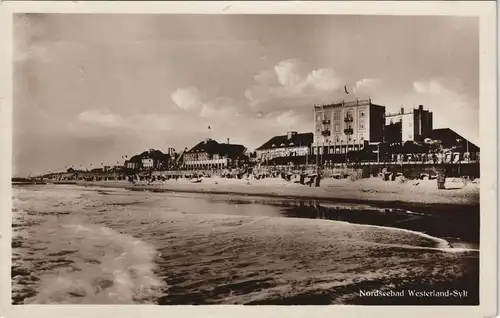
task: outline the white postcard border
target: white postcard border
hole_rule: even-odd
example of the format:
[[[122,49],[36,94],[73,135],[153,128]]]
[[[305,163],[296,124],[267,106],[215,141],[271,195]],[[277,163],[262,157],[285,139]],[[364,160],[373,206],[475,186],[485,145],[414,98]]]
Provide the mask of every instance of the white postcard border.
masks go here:
[[[17,317],[98,317],[114,316],[123,318],[130,317],[274,317],[327,317],[333,315],[348,317],[370,316],[437,317],[447,316],[464,317],[495,316],[497,292],[496,286],[497,278],[497,138],[496,107],[497,103],[496,24],[496,4],[492,1],[454,2],[450,1],[432,2],[403,1],[383,2],[354,1],[348,2],[182,2],[32,2],[6,2],[0,3],[0,178],[1,235],[0,315],[10,318]],[[11,201],[12,135],[12,15],[17,12],[62,13],[124,13],[137,14],[144,13],[167,14],[328,14],[375,15],[455,15],[480,17],[480,125],[481,147],[481,180],[480,201],[481,207],[480,306],[287,306],[163,306],[141,305],[22,305],[12,306],[10,269],[11,259],[11,227],[12,205]]]

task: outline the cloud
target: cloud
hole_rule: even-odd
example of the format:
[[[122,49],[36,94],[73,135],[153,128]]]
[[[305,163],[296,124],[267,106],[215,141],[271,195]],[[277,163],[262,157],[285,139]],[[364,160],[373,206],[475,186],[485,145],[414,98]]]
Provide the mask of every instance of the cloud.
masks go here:
[[[461,81],[442,78],[440,79],[433,79],[426,81],[415,81],[413,84],[413,88],[416,93],[421,95],[434,102],[445,102],[446,104],[440,107],[446,106],[449,110],[466,109],[478,109],[478,100],[463,92],[463,88],[460,82]]]
[[[312,69],[304,62],[298,59],[289,59],[277,63],[272,69],[260,71],[257,75],[254,76],[255,83],[245,91],[244,95],[249,102],[249,105],[255,110],[266,110],[276,108],[290,108],[327,101],[337,94],[342,86],[342,79],[333,69],[329,68]]]
[[[279,126],[289,129],[292,129],[297,126],[297,125],[299,121],[299,117],[292,109],[281,114],[276,117],[276,120]]]
[[[222,119],[237,115],[238,111],[232,99],[227,97],[219,97],[212,100],[207,100],[204,93],[194,87],[189,87],[187,88],[178,88],[171,94],[171,98],[179,109],[180,109],[194,117],[198,117],[206,119],[211,119],[215,118]]]
[[[230,137],[232,143],[240,143],[253,150],[273,136],[283,134],[291,130],[305,132],[312,131],[311,106],[319,100],[330,101],[338,98],[338,94],[344,97],[342,80],[334,70],[326,68],[308,71],[303,64],[290,61],[279,65],[278,73],[274,68],[262,71],[254,76],[255,85],[245,92],[248,99],[238,100],[225,96],[209,99],[205,92],[195,87],[177,88],[169,95],[176,107],[161,113],[137,114],[126,116],[106,110],[89,110],[81,113],[76,117],[79,131],[101,129],[99,134],[106,135],[106,131],[118,140],[123,140],[120,134],[127,132],[136,138],[141,146],[154,147],[165,144],[177,148],[190,147],[204,138],[209,137],[223,142]],[[478,112],[474,105],[474,99],[461,92],[459,82],[444,79],[416,80],[412,86],[412,92],[407,101],[424,104],[434,112],[435,127],[450,127],[476,143],[473,121],[478,120]],[[387,93],[384,80],[376,78],[364,78],[356,82],[353,89],[355,95],[371,94],[375,92]],[[258,107],[248,107],[255,101]],[[176,138],[180,133],[183,138]]]
[[[275,85],[279,84],[278,76],[274,70],[262,70],[257,74],[253,77],[255,81],[256,82],[263,85]]]
[[[199,116],[213,127],[213,136],[224,139],[230,136],[234,137],[236,141],[243,143],[250,148],[258,146],[269,138],[277,134],[282,134],[289,130],[295,130],[300,129],[304,122],[308,122],[301,119],[301,115],[292,110],[280,111],[282,110],[270,111],[265,114],[248,111],[248,105],[244,104],[238,104],[230,98],[222,97],[204,103]]]
[[[306,68],[307,68],[306,64],[300,60],[296,59],[290,60],[285,60],[278,63],[274,68],[276,74],[279,82],[283,86],[288,87],[292,86],[296,86],[300,84],[304,81],[305,76],[307,76]]]
[[[444,128],[448,127],[456,131],[472,141],[479,144],[479,101],[477,97],[466,94],[460,81],[456,79],[440,78],[433,79],[416,81],[413,84],[414,100],[419,101],[433,111],[434,115],[434,126],[437,128]]]
[[[170,96],[173,102],[181,109],[186,111],[193,110],[197,110],[201,109],[203,105],[201,93],[197,88],[193,87],[186,88],[179,88],[173,92]]]
[[[200,117],[207,119],[218,119],[222,120],[230,118],[232,116],[238,116],[238,112],[236,108],[232,107],[224,107],[220,108],[213,105],[208,104],[204,104],[200,112]]]
[[[78,115],[78,120],[85,123],[89,123],[107,127],[118,127],[122,126],[126,124],[124,120],[121,116],[114,114],[107,110],[89,110],[83,112]]]
[[[435,80],[424,82],[426,81],[418,81],[413,83],[414,90],[418,93],[425,94],[431,94],[436,95],[444,93],[449,94],[450,92],[449,90],[443,87],[439,81]]]
[[[355,85],[353,89],[353,93],[360,95],[375,93],[379,90],[380,90],[384,83],[382,79],[376,78],[363,78],[365,79],[358,80]]]
[[[323,68],[318,70],[314,70],[308,75],[306,79],[306,83],[311,85],[315,89],[318,91],[334,91],[340,89],[342,85],[340,78],[337,74],[333,69]]]
[[[294,123],[292,114],[287,114],[280,118],[280,124],[277,120],[278,113],[265,118],[258,118],[249,114],[241,114],[240,109],[245,105],[237,105],[231,98],[221,97],[206,101],[201,98],[206,94],[196,89],[176,89],[182,94],[176,94],[180,101],[187,102],[189,106],[184,110],[179,112],[171,109],[164,113],[138,114],[126,116],[114,113],[108,110],[89,110],[78,115],[72,126],[72,130],[85,133],[94,132],[98,135],[119,137],[125,133],[132,134],[140,140],[142,145],[167,144],[171,146],[183,148],[188,147],[204,138],[209,137],[222,141],[231,138],[235,142],[254,144],[261,141],[259,137],[253,137],[272,132],[285,130],[280,125]],[[177,138],[178,134],[182,134],[182,138]],[[209,125],[212,129],[208,130]]]
[[[182,119],[186,120],[186,117],[175,113],[163,114],[137,114],[130,116],[123,116],[113,113],[108,110],[90,110],[79,114],[77,117],[77,121],[73,123],[72,128],[73,130],[87,133],[95,129],[99,129],[98,134],[109,132],[113,133],[120,132],[124,130],[131,131],[141,134],[148,134],[152,132],[161,132],[174,131],[179,128],[178,121],[181,120],[183,127],[189,127],[192,121],[182,123]]]

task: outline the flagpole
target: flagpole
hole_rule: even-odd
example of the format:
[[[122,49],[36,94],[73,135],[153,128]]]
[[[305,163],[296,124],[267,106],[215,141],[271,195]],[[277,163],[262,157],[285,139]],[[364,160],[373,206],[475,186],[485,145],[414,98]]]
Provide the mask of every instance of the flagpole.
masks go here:
[[[324,141],[322,141],[321,155],[320,160],[320,166],[322,165],[323,161],[324,144]]]
[[[319,143],[320,142],[316,141],[316,165],[318,165],[319,147]]]
[[[470,161],[469,145],[469,143],[467,139],[466,140],[466,145],[467,149],[466,149],[468,157],[467,158],[467,163],[471,162]]]
[[[306,153],[306,160],[305,165],[306,163],[306,168],[307,170],[308,160],[308,155],[310,150],[310,146],[309,145]]]

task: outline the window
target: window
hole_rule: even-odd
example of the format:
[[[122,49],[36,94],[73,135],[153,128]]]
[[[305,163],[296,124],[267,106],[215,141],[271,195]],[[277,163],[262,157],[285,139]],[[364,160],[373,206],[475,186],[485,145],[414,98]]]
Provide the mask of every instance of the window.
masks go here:
[[[360,117],[364,117],[365,114],[364,111],[360,111],[359,114]]]
[[[280,144],[281,148],[282,147],[286,145],[283,143]]]
[[[364,130],[365,129],[364,120],[360,120],[359,124],[359,128],[360,130]]]
[[[320,132],[320,129],[318,127],[317,132]]]
[[[339,124],[335,124],[335,132],[339,132],[340,130],[340,125]]]
[[[394,123],[392,119],[391,118],[390,123],[392,125]]]
[[[292,146],[295,144],[292,142],[291,141],[289,145]]]
[[[272,144],[272,147],[276,147],[276,145],[274,144]]]
[[[321,115],[318,115],[317,117],[317,121],[321,121]]]
[[[328,114],[324,114],[324,120],[328,120],[328,116],[329,118]]]
[[[352,138],[350,136],[348,140],[351,141],[352,141]]]
[[[340,120],[340,112],[335,112],[334,115],[334,120]]]
[[[347,116],[345,117],[352,118],[353,116],[352,111],[347,111]]]
[[[339,142],[341,140],[337,137],[336,141]]]

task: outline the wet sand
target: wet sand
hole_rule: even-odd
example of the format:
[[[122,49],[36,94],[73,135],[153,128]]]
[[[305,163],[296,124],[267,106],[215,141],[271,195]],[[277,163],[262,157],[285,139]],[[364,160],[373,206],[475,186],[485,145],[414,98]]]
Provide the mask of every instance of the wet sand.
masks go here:
[[[478,303],[479,252],[477,248],[454,248],[442,234],[425,231],[428,225],[397,228],[368,224],[353,224],[343,221],[342,215],[363,215],[369,222],[378,212],[350,204],[337,212],[326,206],[318,210],[315,205],[276,206],[269,197],[264,203],[249,196],[167,193],[73,186],[33,186],[16,188],[14,200],[12,277],[13,287],[13,302],[17,304],[109,304],[144,303],[166,305],[234,304],[261,305],[293,304],[298,305],[339,304],[417,304],[438,305],[442,304],[473,305]],[[359,290],[397,290],[401,288],[423,290],[466,289],[469,293],[468,298],[362,297]],[[380,214],[378,220],[419,222],[410,216],[386,219]],[[335,214],[341,217],[340,221],[327,218]],[[318,218],[308,213],[326,214]]]
[[[432,207],[433,214],[459,207],[464,209],[479,208],[479,184],[473,183],[464,184],[455,179],[447,179],[446,190],[437,190],[436,180],[427,180],[409,181],[402,183],[395,181],[385,182],[377,178],[371,178],[352,181],[345,179],[338,180],[334,179],[323,179],[320,187],[310,187],[279,179],[249,180],[215,178],[204,178],[201,183],[193,183],[188,179],[171,180],[160,182],[132,184],[127,181],[96,181],[92,182],[72,181],[63,183],[92,187],[124,188],[135,191],[176,192],[245,195],[287,198],[315,199],[319,200],[352,203],[364,203],[384,205],[390,204],[399,208],[426,211]]]

